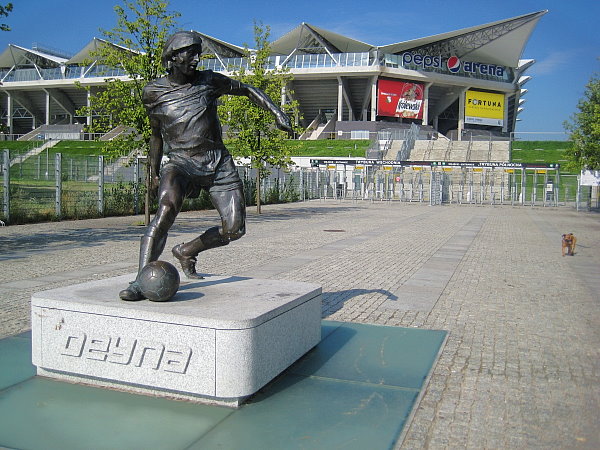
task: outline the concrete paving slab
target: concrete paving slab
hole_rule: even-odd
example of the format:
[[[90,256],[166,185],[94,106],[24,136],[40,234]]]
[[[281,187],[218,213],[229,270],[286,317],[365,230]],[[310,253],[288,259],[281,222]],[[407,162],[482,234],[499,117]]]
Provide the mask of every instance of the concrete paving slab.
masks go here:
[[[416,282],[410,280],[399,290],[394,292],[394,298],[387,300],[381,304],[380,308],[403,311],[410,311],[429,312],[434,306],[443,291],[443,288]]]
[[[600,411],[600,312],[598,278],[600,271],[600,227],[597,212],[576,211],[570,207],[550,208],[503,205],[446,205],[435,207],[414,203],[313,201],[297,204],[265,206],[260,217],[249,207],[247,235],[229,246],[200,255],[199,271],[231,276],[263,271],[264,276],[319,284],[324,288],[323,317],[334,321],[449,330],[450,336],[405,438],[403,448],[600,448],[597,421]],[[89,273],[83,281],[130,273],[135,264],[142,228],[132,231],[130,224],[142,218],[130,217],[2,227],[0,249],[0,336],[12,335],[29,329],[29,297],[36,288],[20,282],[118,262],[126,256],[130,268],[107,268],[105,273]],[[166,247],[193,238],[219,220],[214,211],[180,213]],[[411,277],[424,267],[443,260],[456,268],[445,286],[427,293],[415,291],[410,303]],[[566,231],[575,233],[580,244],[574,257],[561,257],[560,235]],[[73,282],[59,280],[46,287],[58,287]],[[461,244],[461,250],[445,249],[446,244]],[[344,229],[345,233],[326,233],[324,229]],[[22,288],[8,288],[5,283],[15,283]],[[282,266],[285,259],[299,263]],[[50,236],[53,246],[44,245]],[[463,248],[472,235],[471,245]]]
[[[453,274],[457,266],[457,261],[452,259],[446,259],[437,257],[434,255],[427,261],[426,266],[428,270],[439,271],[445,273],[449,276]]]
[[[444,279],[447,281],[454,273],[454,267],[448,268],[432,268],[429,261],[410,278],[417,279],[427,279],[431,280]]]
[[[422,276],[418,273],[414,274],[403,286],[415,286],[419,287],[421,286],[426,287],[430,287],[442,289],[447,285],[449,279],[443,279],[427,276]]]
[[[34,279],[27,280],[22,280],[6,283],[3,284],[3,287],[15,289],[19,289],[23,290],[42,287],[46,284],[44,280]],[[68,279],[67,277],[62,279]]]

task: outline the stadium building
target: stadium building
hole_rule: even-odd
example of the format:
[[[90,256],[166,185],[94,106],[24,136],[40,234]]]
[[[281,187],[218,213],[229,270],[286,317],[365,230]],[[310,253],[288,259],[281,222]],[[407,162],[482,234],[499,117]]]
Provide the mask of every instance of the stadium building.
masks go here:
[[[526,91],[523,86],[530,78],[525,71],[534,63],[534,59],[522,59],[523,50],[537,22],[548,11],[541,11],[423,38],[380,46],[365,43],[309,24],[303,23],[272,43],[269,65],[289,68],[294,78],[289,89],[282,93],[282,102],[293,97],[299,102],[303,125],[307,130],[301,138],[367,138],[382,130],[405,130],[415,123],[429,138],[473,139],[473,136],[508,137],[515,129]],[[127,78],[120,69],[103,66],[99,60],[89,64],[90,53],[100,45],[112,45],[105,41],[95,38],[75,55],[69,55],[38,45],[27,48],[11,44],[0,54],[0,119],[5,135],[18,135],[22,140],[38,136],[72,138],[81,132],[83,125],[92,123],[94,117],[78,117],[76,111],[88,103],[88,93],[77,85],[101,89],[107,77]],[[204,34],[204,52],[216,58],[203,60],[204,68],[226,73],[247,64],[243,48]]]

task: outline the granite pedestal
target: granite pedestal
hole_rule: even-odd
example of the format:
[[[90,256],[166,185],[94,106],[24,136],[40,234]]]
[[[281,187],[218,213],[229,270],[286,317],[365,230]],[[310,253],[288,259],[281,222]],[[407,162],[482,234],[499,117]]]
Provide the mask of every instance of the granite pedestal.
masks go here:
[[[211,276],[199,281],[183,281],[177,294],[171,301],[162,303],[148,301],[126,302],[120,300],[117,293],[136,276],[127,275],[35,293],[32,297],[32,361],[39,375],[75,382],[154,395],[235,406],[257,391],[318,343],[321,337],[321,287],[306,283],[233,277]]]

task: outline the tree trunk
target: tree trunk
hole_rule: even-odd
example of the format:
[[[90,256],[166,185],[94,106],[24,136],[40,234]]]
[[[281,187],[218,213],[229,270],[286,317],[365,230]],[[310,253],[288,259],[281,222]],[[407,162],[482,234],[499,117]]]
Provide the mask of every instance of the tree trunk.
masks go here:
[[[148,226],[150,222],[150,188],[151,188],[150,184],[151,180],[150,173],[150,168],[149,159],[147,159],[146,169],[146,185],[147,187],[145,195],[145,225]]]
[[[261,187],[262,164],[262,160],[259,159],[257,166],[256,194],[257,214],[261,215],[261,191],[260,187]],[[257,139],[258,154],[260,154],[261,144],[261,135],[259,129]]]
[[[257,168],[256,185],[256,196],[257,214],[261,215],[261,175],[262,167],[258,166]]]

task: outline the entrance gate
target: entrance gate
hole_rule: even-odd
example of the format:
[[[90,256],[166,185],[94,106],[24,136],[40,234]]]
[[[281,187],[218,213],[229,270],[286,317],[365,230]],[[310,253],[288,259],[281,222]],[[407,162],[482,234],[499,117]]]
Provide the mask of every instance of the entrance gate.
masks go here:
[[[432,205],[446,203],[497,204],[557,206],[561,195],[560,164],[535,164],[500,162],[450,162],[408,161],[324,159],[313,159],[310,164],[325,176],[317,176],[321,181],[320,197],[325,198],[343,198],[413,202],[426,202]]]

